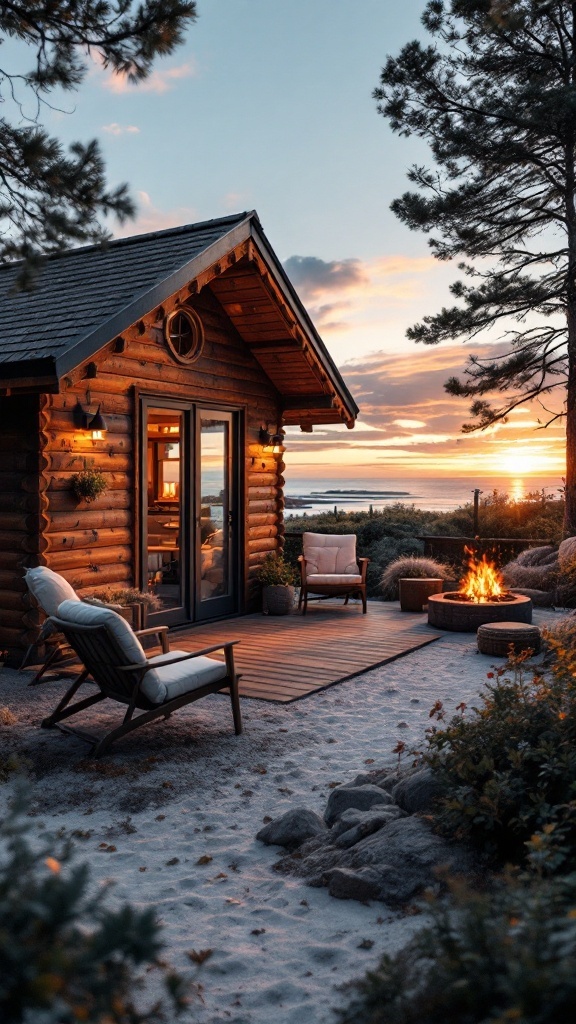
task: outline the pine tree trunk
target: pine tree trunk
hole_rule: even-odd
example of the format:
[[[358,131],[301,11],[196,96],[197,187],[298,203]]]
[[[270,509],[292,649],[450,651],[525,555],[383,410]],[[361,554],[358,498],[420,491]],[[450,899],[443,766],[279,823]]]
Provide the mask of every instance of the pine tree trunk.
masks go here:
[[[566,462],[564,536],[576,536],[576,303],[571,303],[567,311],[568,333],[568,373],[566,403]]]

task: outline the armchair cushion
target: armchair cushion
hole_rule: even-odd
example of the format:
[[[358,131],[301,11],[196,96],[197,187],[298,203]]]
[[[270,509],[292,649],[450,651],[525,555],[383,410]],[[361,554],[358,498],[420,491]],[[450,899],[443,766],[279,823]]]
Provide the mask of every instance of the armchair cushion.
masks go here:
[[[133,664],[144,665],[146,661],[146,654],[141,644],[128,622],[120,615],[109,607],[89,604],[79,601],[65,600],[58,608],[56,613],[58,618],[80,625],[104,625],[114,637],[119,645],[126,660],[126,664]]]
[[[349,586],[355,583],[362,584],[362,576],[357,574],[349,573],[338,574],[336,573],[330,574],[317,573],[315,574],[307,574],[306,579],[307,584],[312,587],[315,584],[320,585],[324,585],[328,584]]]
[[[167,653],[154,656],[147,661],[158,666],[144,674],[141,686],[142,693],[154,704],[160,704],[226,676],[227,668],[225,663],[212,658],[202,656],[173,664],[164,664],[168,659],[188,654],[183,650],[173,650]],[[60,619],[82,625],[103,625],[113,635],[123,654],[126,665],[144,666],[147,662],[146,654],[138,638],[126,620],[109,608],[69,600],[64,602],[58,607],[57,614]]]
[[[163,654],[150,658],[149,662],[160,667],[145,674],[142,685],[142,690],[152,703],[161,703],[221,679],[227,675],[226,663],[207,656],[200,656],[173,664],[163,665],[163,660],[179,655],[183,655],[190,652],[173,650],[168,654]]]
[[[41,608],[48,616],[55,615],[60,604],[65,601],[71,601],[80,603],[80,599],[73,588],[64,577],[45,566],[40,566],[25,570],[25,583]]]
[[[356,559],[356,535],[327,535],[304,532],[303,537],[303,552],[307,565],[307,574],[359,574],[359,569]]]

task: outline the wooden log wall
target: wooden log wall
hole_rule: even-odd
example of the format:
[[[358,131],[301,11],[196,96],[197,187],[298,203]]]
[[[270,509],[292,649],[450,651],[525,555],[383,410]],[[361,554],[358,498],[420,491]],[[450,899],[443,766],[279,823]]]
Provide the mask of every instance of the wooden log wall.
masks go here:
[[[24,580],[24,569],[42,563],[42,552],[46,545],[42,535],[47,522],[45,515],[47,500],[39,482],[45,459],[42,453],[44,439],[42,431],[43,419],[41,410],[44,399],[38,395],[4,396],[0,402],[0,647],[15,663],[21,659],[23,650],[37,638],[40,621],[40,615],[30,598]]]
[[[36,637],[40,618],[28,600],[22,572],[26,564],[45,564],[63,575],[80,593],[87,594],[107,584],[136,585],[136,528],[135,483],[137,392],[208,405],[239,408],[244,414],[244,455],[241,470],[241,513],[244,517],[244,592],[240,610],[254,610],[260,597],[255,575],[266,553],[283,545],[283,463],[262,450],[257,438],[261,425],[280,426],[278,395],[207,286],[192,298],[186,292],[165,303],[110,344],[86,364],[81,365],[60,381],[60,393],[2,400],[5,425],[0,432],[0,610],[5,610],[0,627],[0,646],[23,648]],[[176,362],[165,345],[161,326],[163,318],[184,301],[193,305],[204,323],[205,341],[202,355],[189,366]],[[72,476],[86,468],[98,469],[106,478],[107,490],[91,503],[77,500],[70,489]],[[95,441],[77,424],[78,404],[95,412],[99,404],[109,429],[102,440]],[[11,404],[20,410],[18,418],[10,413]]]

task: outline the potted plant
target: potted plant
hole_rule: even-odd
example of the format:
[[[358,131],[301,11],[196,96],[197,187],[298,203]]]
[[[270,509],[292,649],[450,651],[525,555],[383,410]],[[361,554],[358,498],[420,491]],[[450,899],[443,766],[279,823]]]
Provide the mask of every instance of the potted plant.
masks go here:
[[[281,554],[271,553],[267,554],[258,572],[258,577],[262,586],[263,604],[263,614],[270,614],[277,615],[288,614],[294,606],[294,591],[295,573],[293,567],[287,562]]]
[[[110,605],[127,619],[135,629],[141,629],[146,627],[148,610],[156,610],[160,608],[161,602],[158,596],[152,592],[143,591],[130,587],[116,587],[110,586],[96,591],[88,598],[83,599],[89,603]]]
[[[107,489],[106,479],[100,471],[92,469],[86,469],[73,475],[70,482],[72,491],[78,501],[83,500],[89,503],[94,500]]]

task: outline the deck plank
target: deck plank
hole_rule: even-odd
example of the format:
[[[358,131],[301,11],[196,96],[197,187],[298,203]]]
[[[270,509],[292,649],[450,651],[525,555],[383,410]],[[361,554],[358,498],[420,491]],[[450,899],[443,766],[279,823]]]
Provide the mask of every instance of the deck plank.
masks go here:
[[[436,640],[443,634],[428,627],[425,614],[401,613],[397,603],[369,602],[367,615],[361,615],[360,605],[324,601],[309,603],[307,615],[267,616],[256,614],[171,631],[172,648],[192,650],[233,639],[241,641],[235,648],[235,662],[240,675],[240,696],[282,703],[295,701],[409,653]]]

